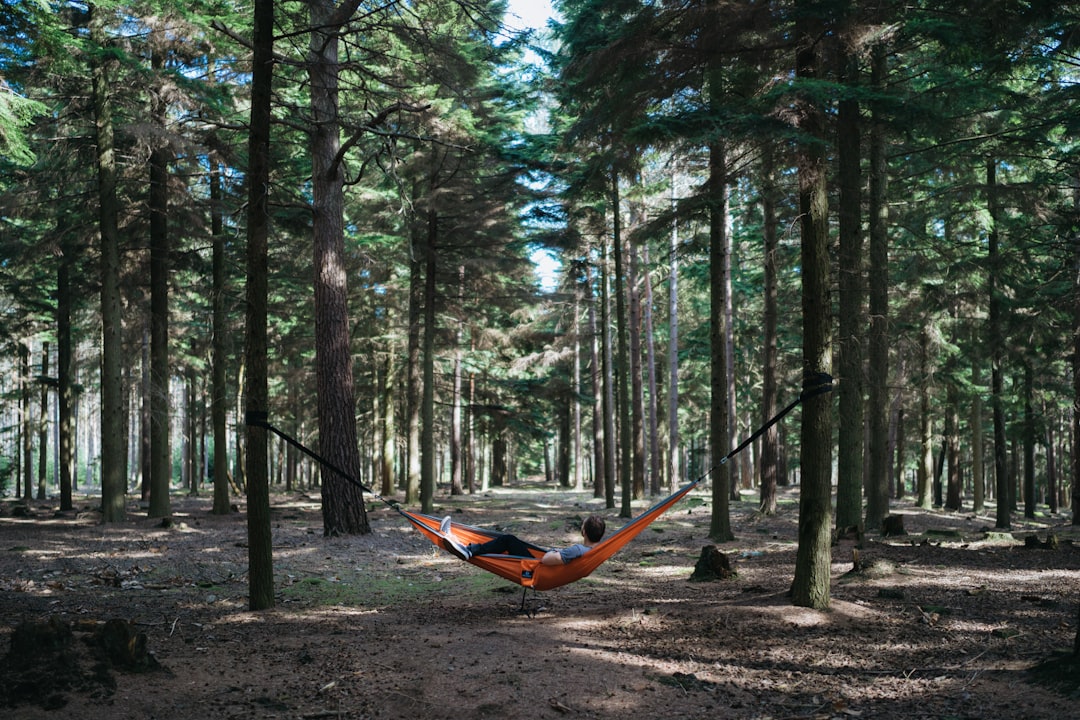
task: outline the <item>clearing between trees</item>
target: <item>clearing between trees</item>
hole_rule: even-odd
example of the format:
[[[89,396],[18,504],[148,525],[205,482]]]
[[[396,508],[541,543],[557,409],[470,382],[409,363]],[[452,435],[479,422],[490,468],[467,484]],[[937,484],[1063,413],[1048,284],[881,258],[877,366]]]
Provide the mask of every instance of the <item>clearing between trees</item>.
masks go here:
[[[785,596],[793,575],[798,514],[796,489],[788,490],[775,517],[760,516],[752,497],[731,507],[737,541],[719,546],[736,575],[713,582],[688,581],[708,541],[709,509],[703,490],[679,504],[586,580],[524,600],[529,613],[521,613],[522,590],[436,549],[389,508],[372,505],[370,536],[323,538],[318,499],[298,494],[272,498],[277,608],[256,614],[247,610],[245,515],[211,516],[209,498],[175,497],[170,521],[151,520],[133,503],[127,522],[105,526],[92,509],[61,517],[51,502],[33,502],[27,515],[10,501],[0,505],[0,675],[0,699],[6,718],[168,718],[176,720],[215,718],[435,718],[520,720],[542,718],[1035,718],[1075,716],[1080,670],[1073,653],[1080,600],[1080,535],[1068,514],[1015,522],[1011,535],[992,532],[993,516],[918,510],[900,501],[892,509],[903,517],[907,536],[839,540],[833,549],[832,607],[827,613],[793,607]],[[472,496],[440,498],[439,510],[470,524],[511,531],[539,544],[571,543],[585,514],[600,511],[613,529],[624,522],[590,495],[525,485]]]

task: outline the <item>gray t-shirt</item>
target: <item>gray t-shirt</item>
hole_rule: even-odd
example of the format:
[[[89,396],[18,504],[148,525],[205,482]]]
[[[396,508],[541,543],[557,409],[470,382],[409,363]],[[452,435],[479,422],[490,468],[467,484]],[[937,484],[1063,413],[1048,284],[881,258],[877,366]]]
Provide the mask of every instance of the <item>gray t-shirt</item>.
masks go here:
[[[565,563],[577,558],[588,552],[591,548],[581,543],[577,543],[570,546],[558,550],[563,562]]]

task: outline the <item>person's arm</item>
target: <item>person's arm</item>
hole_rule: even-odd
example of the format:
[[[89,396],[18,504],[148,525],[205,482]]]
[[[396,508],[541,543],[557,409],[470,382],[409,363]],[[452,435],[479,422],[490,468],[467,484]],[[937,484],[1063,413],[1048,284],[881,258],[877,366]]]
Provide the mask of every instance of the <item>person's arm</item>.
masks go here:
[[[550,550],[541,557],[541,564],[548,565],[561,565],[565,564],[561,552],[558,550]]]

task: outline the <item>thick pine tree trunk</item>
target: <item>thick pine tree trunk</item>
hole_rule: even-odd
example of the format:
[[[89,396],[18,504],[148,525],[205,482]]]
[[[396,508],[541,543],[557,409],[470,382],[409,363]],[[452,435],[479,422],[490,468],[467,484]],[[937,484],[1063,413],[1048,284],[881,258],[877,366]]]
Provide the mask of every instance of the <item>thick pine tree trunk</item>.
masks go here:
[[[101,289],[100,293],[102,330],[101,343],[101,415],[100,438],[102,508],[104,522],[119,522],[125,518],[126,472],[126,419],[123,382],[122,310],[119,284],[120,274],[117,185],[117,174],[107,60],[100,60],[93,66],[93,104],[95,113],[98,185]],[[103,47],[106,43],[104,10],[91,5],[90,38],[95,45]]]
[[[248,420],[266,416],[268,405],[267,354],[268,241],[269,225],[269,163],[271,116],[271,88],[273,68],[273,0],[254,0],[253,67],[251,85],[251,116],[249,133],[248,204],[245,364],[245,396]],[[247,497],[249,566],[249,606],[252,611],[274,607],[272,540],[270,521],[267,430],[257,424],[248,424],[245,471]]]
[[[356,425],[354,387],[348,312],[348,288],[344,242],[344,179],[339,153],[341,148],[338,109],[338,34],[349,15],[347,5],[336,6],[332,0],[316,0],[310,4],[312,32],[309,53],[308,73],[311,84],[312,137],[311,142],[312,168],[316,369],[320,447],[322,456],[349,475],[354,482],[328,471],[322,474],[322,511],[325,536],[370,533],[362,491],[358,485],[361,469]]]
[[[170,443],[170,421],[171,411],[169,341],[169,259],[170,248],[168,222],[168,148],[159,145],[152,149],[149,160],[149,199],[150,295],[150,447],[149,518],[168,517],[171,511],[170,493],[172,462]],[[159,86],[152,96],[151,118],[159,131],[164,132],[167,106]],[[154,51],[150,64],[157,74],[163,71],[164,61],[160,51]]]
[[[830,372],[829,349],[831,306],[829,294],[830,263],[828,249],[828,207],[823,109],[806,96],[799,98],[799,130],[806,137],[798,149],[798,174],[800,209],[803,335],[803,384],[817,384]],[[832,516],[831,497],[831,409],[827,392],[808,399],[803,403],[800,464],[801,472],[798,542],[792,597],[794,605],[818,609],[828,608],[830,601],[831,529]],[[826,35],[826,24],[816,3],[800,0],[796,4],[802,13],[796,23],[796,73],[798,78],[812,80],[820,77],[818,44]]]

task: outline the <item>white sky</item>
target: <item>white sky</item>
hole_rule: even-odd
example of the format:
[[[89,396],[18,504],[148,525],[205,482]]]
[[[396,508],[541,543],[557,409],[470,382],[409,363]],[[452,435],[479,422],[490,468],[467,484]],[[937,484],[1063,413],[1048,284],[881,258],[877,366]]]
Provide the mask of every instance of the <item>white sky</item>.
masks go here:
[[[543,28],[547,20],[553,13],[550,0],[508,0],[507,24],[519,29],[534,28]]]

